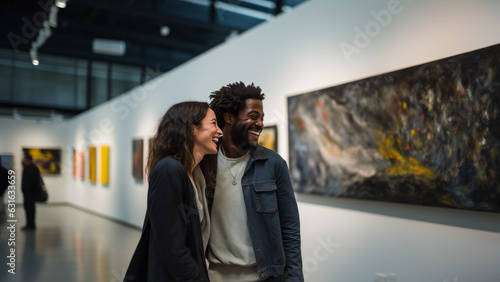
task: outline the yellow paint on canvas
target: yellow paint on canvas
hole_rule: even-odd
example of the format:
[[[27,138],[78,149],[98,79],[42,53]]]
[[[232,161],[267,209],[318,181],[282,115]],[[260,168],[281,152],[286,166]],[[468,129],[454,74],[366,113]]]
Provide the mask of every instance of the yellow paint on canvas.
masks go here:
[[[96,147],[90,147],[89,150],[89,176],[90,182],[95,183],[96,181]]]
[[[271,128],[264,128],[261,133],[258,140],[258,144],[271,150],[276,151],[276,133],[275,129]]]
[[[432,179],[436,177],[434,172],[432,170],[425,167],[418,160],[408,156],[406,156],[399,152],[396,148],[400,147],[401,142],[399,139],[395,139],[391,137],[387,138],[382,132],[379,131],[376,144],[380,152],[384,157],[392,162],[393,166],[387,169],[386,172],[391,175],[417,175],[422,176],[429,179]]]
[[[453,206],[453,203],[451,201],[447,200],[441,200],[440,202],[448,206]]]
[[[104,184],[109,184],[109,146],[101,146],[101,183]]]

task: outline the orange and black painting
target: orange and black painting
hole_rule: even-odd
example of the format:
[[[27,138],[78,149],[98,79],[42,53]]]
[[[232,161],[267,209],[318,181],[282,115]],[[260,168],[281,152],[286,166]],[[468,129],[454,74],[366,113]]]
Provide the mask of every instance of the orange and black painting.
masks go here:
[[[493,212],[500,212],[500,44],[455,56],[329,88],[294,96],[288,98],[290,168],[295,191],[323,195],[377,200]]]

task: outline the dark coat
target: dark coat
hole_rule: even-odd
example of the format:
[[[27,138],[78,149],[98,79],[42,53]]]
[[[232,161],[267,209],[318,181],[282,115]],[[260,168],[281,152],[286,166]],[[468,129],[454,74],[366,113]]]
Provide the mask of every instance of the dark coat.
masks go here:
[[[5,191],[10,184],[9,179],[9,175],[8,170],[1,166],[0,167],[0,197],[2,197]]]
[[[35,197],[35,196],[38,192],[40,188],[40,172],[36,166],[34,165],[30,165],[25,167],[24,166],[22,178],[21,189],[25,197]]]
[[[199,215],[195,199],[194,188],[184,167],[177,161],[168,157],[159,161],[155,166],[151,174],[149,185],[147,209],[142,234],[126,274],[125,281],[209,281],[205,261]]]

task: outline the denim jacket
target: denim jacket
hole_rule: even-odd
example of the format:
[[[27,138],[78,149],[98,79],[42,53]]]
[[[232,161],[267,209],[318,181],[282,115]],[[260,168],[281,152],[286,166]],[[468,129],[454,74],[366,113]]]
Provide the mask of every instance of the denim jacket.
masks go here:
[[[277,153],[261,146],[251,150],[251,157],[246,167],[242,180],[242,186],[250,233],[256,258],[258,274],[261,279],[266,279],[270,277],[278,277],[279,281],[303,281],[300,235],[300,227],[298,209],[286,162]],[[210,211],[213,203],[214,192],[207,192],[208,203]]]

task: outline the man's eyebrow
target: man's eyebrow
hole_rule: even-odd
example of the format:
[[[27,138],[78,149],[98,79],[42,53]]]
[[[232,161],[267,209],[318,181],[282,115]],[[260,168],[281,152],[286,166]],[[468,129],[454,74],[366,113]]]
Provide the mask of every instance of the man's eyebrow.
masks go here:
[[[260,116],[261,112],[253,110],[248,113],[249,114],[253,114],[254,113],[255,114],[259,114]],[[264,113],[262,113],[262,116],[264,116]]]

